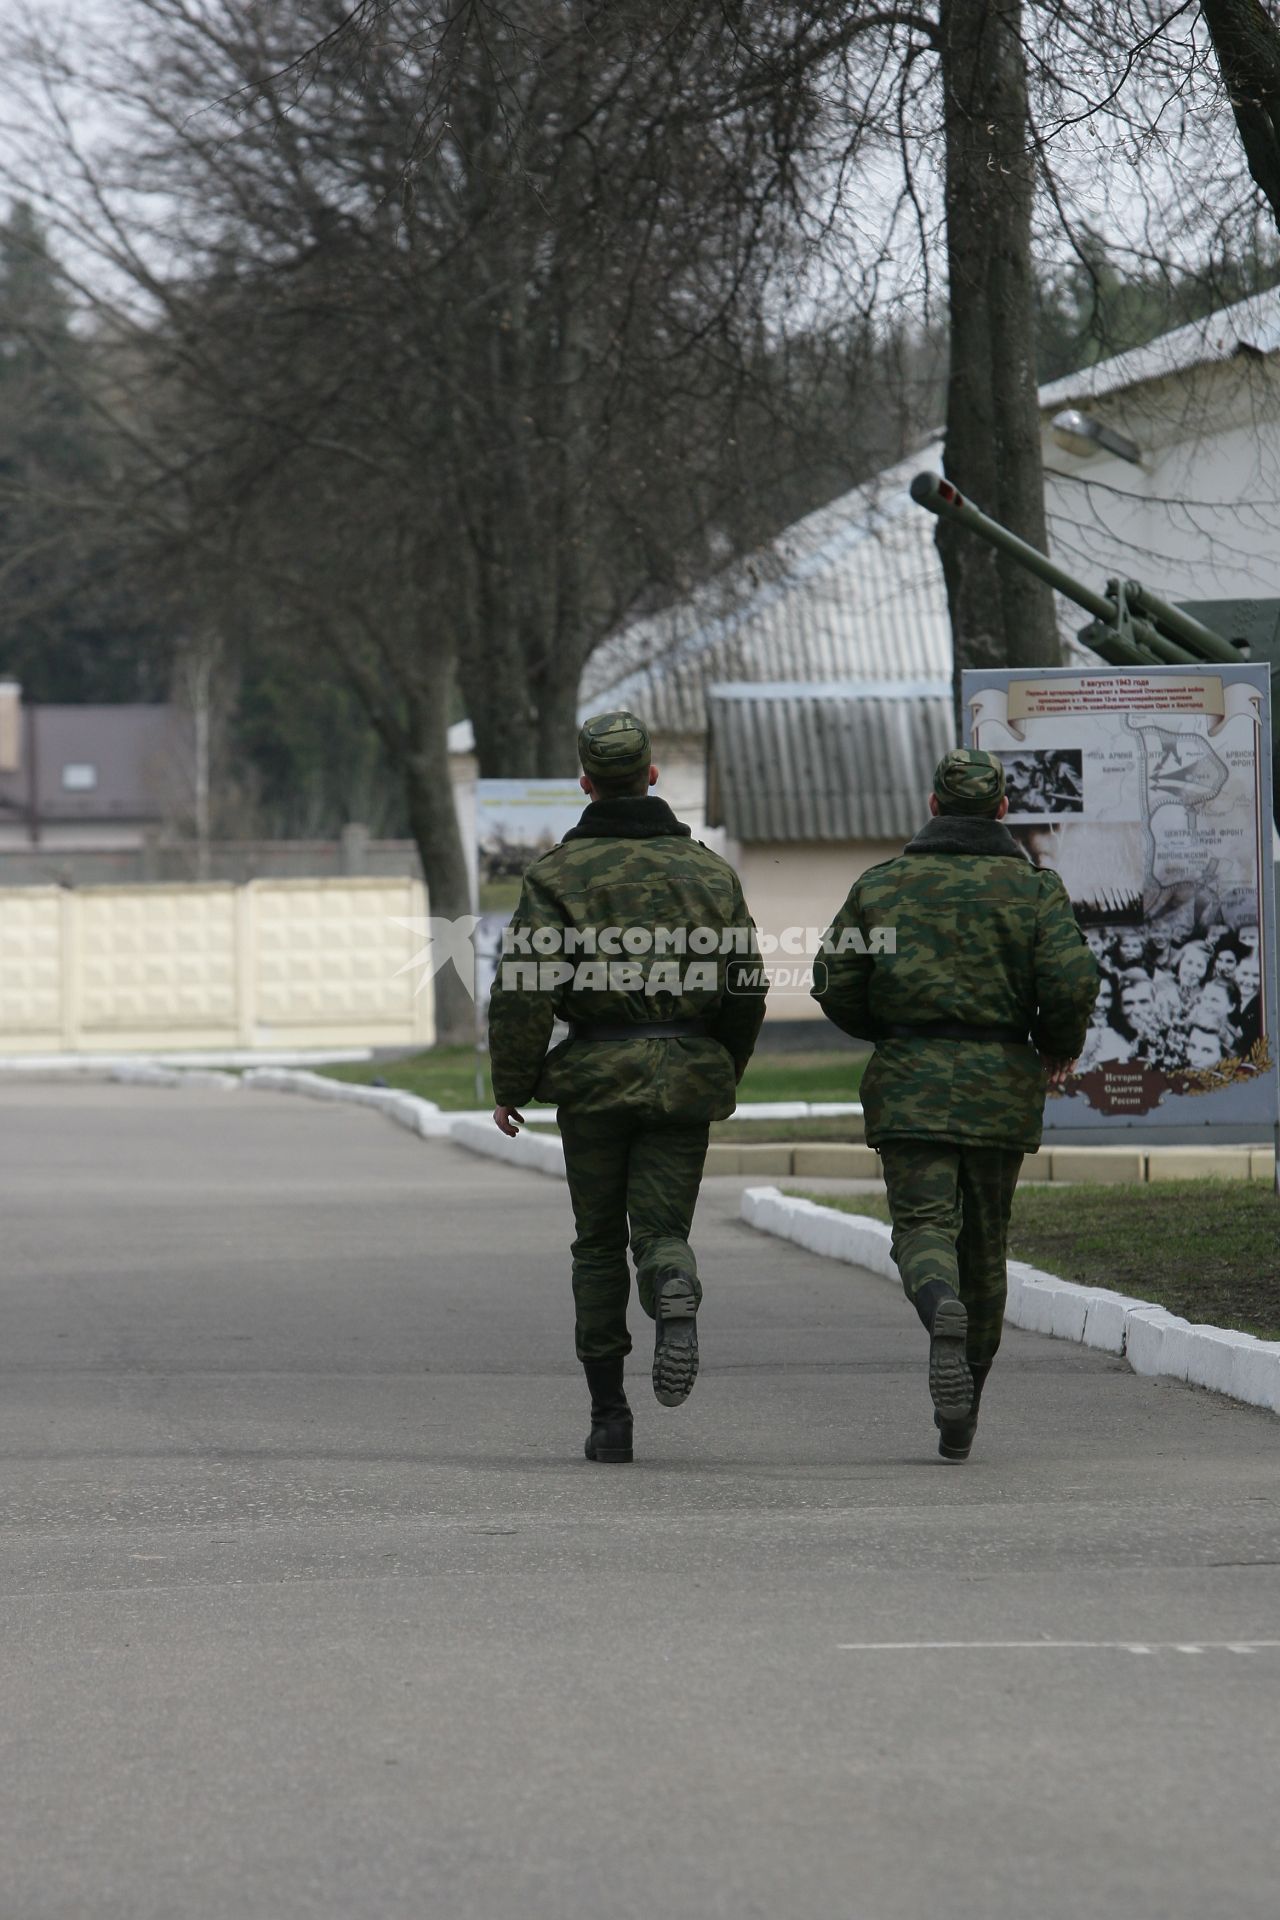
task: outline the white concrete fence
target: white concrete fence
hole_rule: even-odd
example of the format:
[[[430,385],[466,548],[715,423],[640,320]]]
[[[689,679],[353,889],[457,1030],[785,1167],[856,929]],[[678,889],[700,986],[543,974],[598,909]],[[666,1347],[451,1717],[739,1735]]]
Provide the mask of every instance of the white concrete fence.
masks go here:
[[[409,963],[424,944],[422,934],[398,922],[423,923],[427,910],[424,886],[414,879],[347,877],[329,880],[263,880],[240,886],[223,883],[70,889],[26,886],[0,890],[0,1055],[193,1049],[427,1045],[434,1037],[432,992]]]

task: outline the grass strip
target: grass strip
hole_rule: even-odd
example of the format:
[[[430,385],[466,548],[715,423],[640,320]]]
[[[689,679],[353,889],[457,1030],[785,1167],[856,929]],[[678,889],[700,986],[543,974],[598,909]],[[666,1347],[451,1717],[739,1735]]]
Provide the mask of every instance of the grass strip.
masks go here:
[[[730,1120],[712,1123],[710,1130],[711,1142],[722,1141],[733,1145],[823,1142],[862,1144],[861,1127],[855,1116],[819,1116],[808,1119],[784,1120]],[[549,1109],[535,1107],[530,1110],[529,1125],[538,1131],[557,1131],[556,1126]]]
[[[377,1081],[435,1102],[445,1111],[459,1111],[487,1105],[491,1100],[487,1055],[478,1056],[482,1071],[479,1095],[476,1082],[477,1053],[471,1046],[436,1047],[403,1059],[336,1064],[317,1070],[347,1083],[367,1085]],[[741,1101],[855,1101],[866,1057],[845,1049],[758,1055],[749,1065],[738,1093]],[[837,1131],[789,1135],[774,1131],[768,1138],[849,1138]],[[767,1123],[777,1127],[788,1123]]]

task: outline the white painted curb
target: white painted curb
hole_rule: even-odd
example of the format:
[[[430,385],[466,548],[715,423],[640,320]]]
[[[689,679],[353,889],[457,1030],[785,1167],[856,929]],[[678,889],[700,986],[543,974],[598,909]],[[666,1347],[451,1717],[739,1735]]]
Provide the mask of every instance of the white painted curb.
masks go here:
[[[451,1117],[443,1113],[435,1103],[403,1091],[334,1080],[320,1074],[277,1068],[256,1068],[240,1077],[247,1090],[289,1092],[324,1101],[358,1105],[375,1109],[406,1129],[424,1138],[447,1138],[451,1130]]]
[[[740,1102],[728,1119],[732,1120],[788,1120],[821,1117],[861,1116],[864,1111],[860,1102],[816,1102],[794,1101],[762,1102]]]
[[[372,1107],[424,1138],[452,1138],[467,1149],[534,1170],[563,1177],[563,1150],[557,1136],[524,1132],[514,1142],[496,1130],[489,1109],[445,1111],[427,1099],[397,1090],[341,1081],[309,1070],[278,1063],[249,1065],[239,1074],[183,1066],[180,1058],[156,1058],[100,1057],[93,1063],[97,1073],[114,1082],[152,1086],[287,1092],[315,1099]],[[757,1102],[738,1106],[732,1118],[747,1120],[862,1115],[860,1103]],[[68,1070],[85,1071],[86,1061],[77,1059]],[[353,1061],[368,1059],[369,1049],[351,1054]]]
[[[556,1178],[565,1179],[563,1144],[558,1134],[523,1131],[512,1139],[499,1132],[490,1116],[483,1119],[470,1116],[460,1116],[453,1119],[449,1135],[454,1143],[468,1150]]]
[[[339,1081],[311,1071],[273,1066],[253,1067],[239,1075],[198,1070],[185,1070],[152,1062],[117,1062],[106,1077],[120,1083],[155,1086],[281,1092],[332,1103],[357,1105],[375,1110],[420,1137],[430,1139],[457,1139],[459,1127],[468,1129],[458,1142],[470,1149],[563,1178],[563,1153],[558,1136],[524,1135],[511,1142],[495,1130],[488,1109],[462,1113],[442,1111],[434,1102],[400,1090]]]
[[[0,1055],[0,1072],[26,1076],[56,1074],[114,1078],[114,1070],[123,1067],[176,1067],[198,1070],[268,1066],[303,1066],[368,1063],[374,1055],[371,1047],[347,1048],[221,1050],[116,1054],[86,1051]]]
[[[1237,1331],[1194,1325],[1156,1305],[1108,1290],[1078,1285],[1012,1260],[1008,1267],[1006,1323],[1124,1356],[1137,1374],[1171,1378],[1207,1388],[1250,1405],[1280,1413],[1280,1341],[1265,1341]],[[741,1196],[740,1217],[755,1229],[787,1239],[815,1253],[864,1268],[901,1284],[890,1253],[891,1229],[883,1222],[821,1206],[812,1201],[784,1195],[775,1187],[748,1188]]]
[[[184,1070],[159,1064],[122,1062],[111,1069],[106,1078],[118,1083],[173,1087],[184,1086],[234,1092],[239,1086],[239,1077],[235,1074],[208,1069]]]
[[[373,1108],[423,1138],[446,1138],[451,1132],[452,1116],[443,1114],[436,1104],[406,1092],[337,1081],[308,1071],[276,1067],[255,1067],[240,1075],[202,1070],[185,1070],[153,1063],[119,1063],[106,1077],[119,1083],[179,1088],[289,1092],[314,1099]]]

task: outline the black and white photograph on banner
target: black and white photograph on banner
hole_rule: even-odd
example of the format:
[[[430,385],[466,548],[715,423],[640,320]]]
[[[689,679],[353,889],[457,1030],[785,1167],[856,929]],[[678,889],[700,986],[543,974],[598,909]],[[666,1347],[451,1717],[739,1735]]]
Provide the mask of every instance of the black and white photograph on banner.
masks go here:
[[[1084,809],[1083,755],[1081,749],[1046,750],[1000,754],[1004,766],[1010,816],[1080,814]]]

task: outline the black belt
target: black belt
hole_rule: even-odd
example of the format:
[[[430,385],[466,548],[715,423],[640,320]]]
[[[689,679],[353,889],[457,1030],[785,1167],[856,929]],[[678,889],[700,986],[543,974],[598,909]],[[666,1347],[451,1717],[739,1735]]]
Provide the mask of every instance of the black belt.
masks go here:
[[[890,1024],[883,1029],[885,1037],[897,1039],[940,1039],[976,1042],[998,1042],[1012,1044],[1030,1044],[1027,1028],[1014,1025],[977,1026],[965,1023],[943,1021],[911,1025]]]
[[[619,1023],[594,1022],[570,1026],[570,1039],[576,1041],[626,1041],[640,1039],[686,1038],[707,1035],[707,1023],[701,1019],[687,1019],[649,1022]]]

